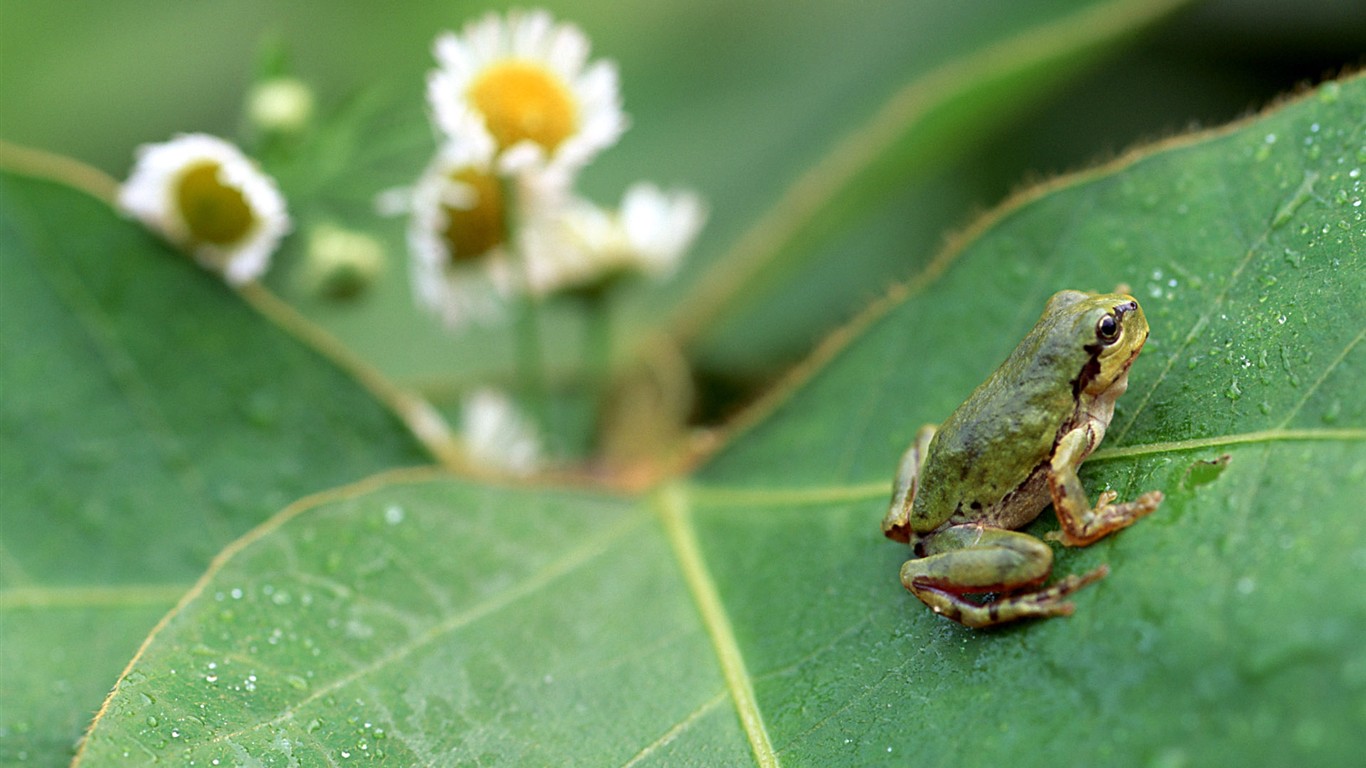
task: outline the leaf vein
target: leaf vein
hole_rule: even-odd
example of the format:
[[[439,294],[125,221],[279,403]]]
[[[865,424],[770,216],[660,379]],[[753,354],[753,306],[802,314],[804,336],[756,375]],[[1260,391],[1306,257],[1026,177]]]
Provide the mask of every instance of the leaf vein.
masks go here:
[[[704,560],[692,521],[685,488],[677,483],[666,487],[654,498],[678,562],[700,612],[718,658],[729,693],[750,743],[756,762],[763,768],[777,768],[779,762],[766,727],[744,659],[715,583]]]
[[[1366,328],[1363,328],[1325,368],[1312,384],[1305,392],[1303,396],[1289,412],[1279,426],[1282,430],[1289,424],[1307,402],[1334,370],[1343,363],[1347,356],[1366,336]]]
[[[647,517],[634,514],[547,565],[522,582],[434,625],[410,641],[338,678],[330,684],[321,687],[295,704],[285,707],[276,717],[224,734],[219,734],[207,740],[209,744],[220,742],[293,719],[300,710],[315,701],[396,663],[445,636],[486,618],[513,603],[536,593],[600,555],[613,543],[642,525]]]
[[[643,748],[622,765],[622,768],[631,768],[647,759],[658,750],[670,744],[702,718],[726,701],[728,697],[728,691],[721,690],[667,730],[655,741]]]
[[[889,495],[891,488],[891,481],[875,481],[858,484],[796,487],[735,487],[696,485],[689,487],[689,494],[700,504],[736,507],[778,507],[815,506],[846,502],[860,502]],[[1099,450],[1089,458],[1087,462],[1101,462],[1119,459],[1198,450],[1204,448],[1263,443],[1320,441],[1327,442],[1343,442],[1366,441],[1366,428],[1315,429],[1275,429],[1211,437],[1142,444]]]

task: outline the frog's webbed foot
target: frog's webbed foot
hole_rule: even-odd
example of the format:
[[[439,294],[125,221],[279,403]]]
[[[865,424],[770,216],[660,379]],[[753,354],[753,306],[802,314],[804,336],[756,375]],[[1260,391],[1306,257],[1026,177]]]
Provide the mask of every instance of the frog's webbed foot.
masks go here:
[[[901,579],[904,586],[935,612],[973,628],[982,628],[1027,618],[1071,615],[1075,607],[1064,599],[1067,595],[1107,575],[1108,567],[1102,566],[1086,574],[1069,576],[1048,587],[1039,588],[1051,570],[1052,553],[1046,544],[1026,534],[1008,530],[961,524],[936,533],[922,540],[926,556],[906,562],[901,569]],[[982,603],[969,599],[967,594],[1002,593],[997,599]]]
[[[925,425],[918,431],[915,439],[901,457],[894,480],[893,492],[889,507],[882,524],[883,533],[888,537],[906,544],[910,541],[912,533],[910,516],[912,505],[918,486],[919,477],[930,443],[936,431],[936,425]]]

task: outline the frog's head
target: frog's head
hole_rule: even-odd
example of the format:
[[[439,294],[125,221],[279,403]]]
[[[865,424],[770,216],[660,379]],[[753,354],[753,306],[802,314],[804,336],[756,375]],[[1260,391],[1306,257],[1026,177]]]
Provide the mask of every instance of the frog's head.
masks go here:
[[[1074,396],[1117,398],[1127,388],[1127,373],[1148,337],[1149,327],[1141,307],[1133,297],[1123,293],[1093,294],[1076,291],[1062,291],[1050,300],[1049,311],[1058,317],[1066,317],[1070,322],[1065,323],[1074,341],[1086,352],[1086,360],[1072,384]]]

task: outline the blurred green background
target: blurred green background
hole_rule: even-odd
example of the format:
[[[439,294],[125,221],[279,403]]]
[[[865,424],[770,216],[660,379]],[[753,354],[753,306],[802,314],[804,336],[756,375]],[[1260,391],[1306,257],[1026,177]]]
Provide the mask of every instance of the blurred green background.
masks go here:
[[[173,0],[127,0],[117,3],[0,1],[0,130],[6,140],[67,153],[119,176],[128,170],[134,145],[191,129],[229,135],[237,128],[242,97],[262,38],[273,34],[286,41],[298,72],[331,101],[377,80],[404,84],[420,99],[423,73],[433,66],[429,47],[437,30],[453,28],[488,9],[510,4],[461,2],[373,4],[364,3]],[[1356,0],[1218,0],[1196,3],[1054,97],[1023,114],[983,152],[1010,185],[1028,171],[1047,173],[1073,168],[1139,140],[1233,118],[1300,83],[1320,79],[1360,60],[1366,48],[1366,5]],[[584,0],[540,4],[586,28],[596,52],[621,64],[626,103],[638,130],[706,107],[707,89],[742,90],[715,79],[764,81],[771,71],[723,72],[715,54],[764,29],[760,42],[772,38],[771,28],[811,12],[829,16],[831,24],[856,29],[861,2],[698,1],[622,3]],[[793,38],[789,52],[775,51],[774,70],[809,42]],[[990,192],[974,203],[993,203]]]
[[[1215,0],[1193,3],[1119,44],[1085,54],[1032,85],[1039,97],[1011,103],[891,184],[881,204],[903,223],[868,227],[856,262],[844,263],[841,246],[802,245],[747,299],[760,309],[721,313],[686,349],[703,396],[693,419],[710,423],[743,402],[807,352],[825,334],[893,282],[915,272],[952,232],[1027,182],[1092,165],[1136,144],[1244,116],[1290,90],[1360,65],[1366,46],[1366,4],[1356,0]],[[1068,0],[964,3],[665,0],[627,4],[592,1],[544,3],[558,18],[578,23],[592,39],[593,55],[617,60],[632,129],[587,170],[582,187],[601,202],[615,202],[626,185],[639,178],[697,187],[713,202],[712,218],[678,290],[637,297],[626,313],[639,338],[658,322],[657,306],[673,302],[773,199],[773,193],[880,103],[921,62],[949,61],[1025,19],[1043,19],[1079,5]],[[378,169],[349,197],[356,212],[376,189],[411,178],[431,148],[422,116],[424,73],[433,66],[430,47],[437,31],[455,28],[501,3],[170,2],[40,3],[0,0],[0,139],[65,153],[122,178],[138,144],[192,129],[230,136],[240,133],[242,101],[268,39],[287,50],[294,72],[317,88],[323,115],[359,94],[380,94],[387,115],[404,129],[362,127],[352,140],[399,147],[370,159]],[[506,337],[487,335],[450,342],[408,306],[406,274],[396,257],[374,302],[391,308],[370,314],[292,300],[399,382],[422,390],[440,405],[479,378],[501,375]],[[410,345],[393,345],[395,329],[413,323]],[[432,362],[455,356],[467,361],[464,374]],[[392,225],[387,236],[401,250],[401,225]]]

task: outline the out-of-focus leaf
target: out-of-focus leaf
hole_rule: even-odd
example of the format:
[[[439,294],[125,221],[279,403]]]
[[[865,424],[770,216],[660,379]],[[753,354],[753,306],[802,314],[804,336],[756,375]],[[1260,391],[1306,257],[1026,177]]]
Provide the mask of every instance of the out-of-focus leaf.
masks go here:
[[[152,627],[223,546],[295,498],[387,468],[430,461],[406,429],[349,375],[252,312],[236,294],[96,199],[63,184],[6,173],[0,176],[0,465],[4,527],[0,537],[0,692],[0,762],[63,763],[121,669]]]

